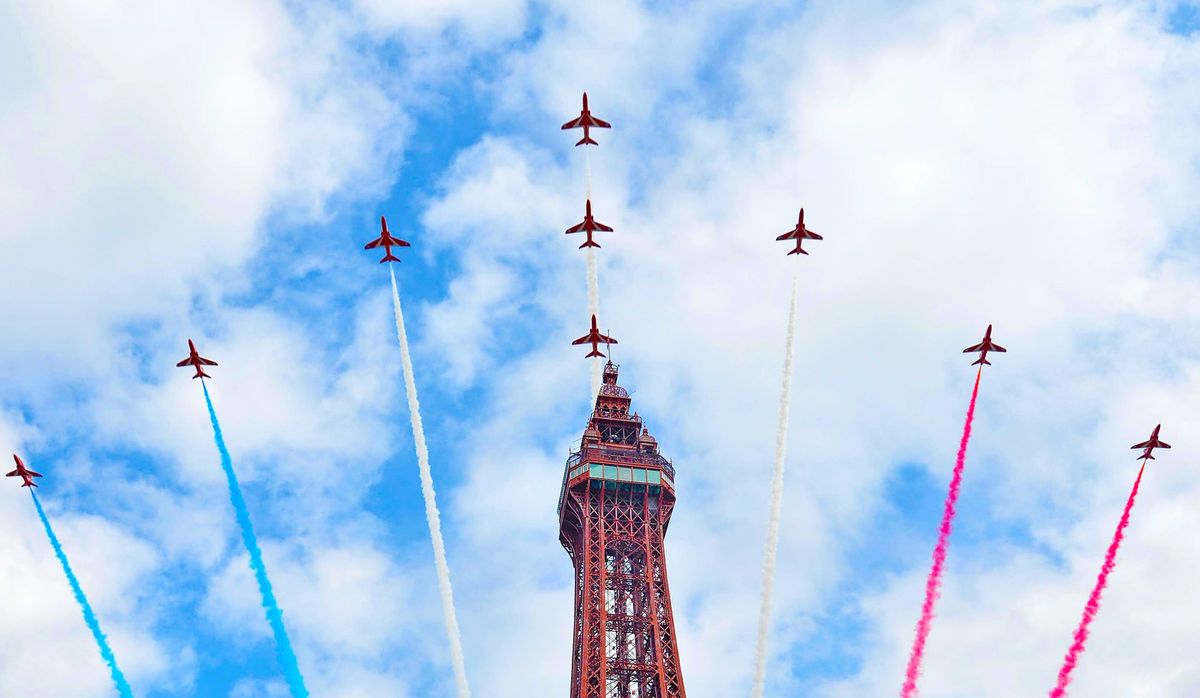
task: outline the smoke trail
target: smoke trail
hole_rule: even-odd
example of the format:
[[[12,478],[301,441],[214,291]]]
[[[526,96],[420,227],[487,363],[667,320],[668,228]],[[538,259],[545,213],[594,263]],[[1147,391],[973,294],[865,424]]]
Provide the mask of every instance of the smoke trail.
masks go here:
[[[594,247],[587,247],[586,252],[589,314],[599,317],[599,300],[597,259]],[[591,395],[592,401],[599,392],[601,381],[601,363],[598,356],[590,361]],[[590,156],[590,151],[585,145],[585,199],[590,201],[592,194],[592,180]]]
[[[1086,645],[1090,626],[1098,611],[1102,595],[1107,585],[1109,576],[1115,566],[1115,559],[1124,536],[1124,532],[1129,523],[1131,511],[1138,493],[1145,466],[1143,461],[1111,543],[1106,553],[1104,561],[1094,587],[1088,599],[1080,622],[1074,633],[1074,640],[1067,653],[1058,675],[1057,685],[1050,693],[1050,698],[1060,698],[1066,694],[1066,689],[1071,680],[1071,675]]]
[[[460,633],[457,620],[449,571],[441,529],[440,518],[430,469],[428,451],[421,416],[413,369],[396,280],[393,270],[391,276],[392,292],[397,334],[399,340],[406,391],[423,495],[434,554],[438,583],[441,595],[446,629],[451,648],[452,663],[458,690],[459,698],[469,698],[470,692],[466,674]]]
[[[30,492],[38,514],[55,553],[63,569],[77,602],[81,608],[85,621],[95,640],[103,659],[108,666],[112,680],[121,698],[134,698],[131,688],[117,664],[116,659],[100,627],[97,619],[81,587],[70,566],[67,558],[36,495],[31,488]]]
[[[753,698],[761,698],[764,690],[768,635],[779,533],[784,479],[784,470],[790,406],[790,395],[793,372],[793,350],[797,310],[798,273],[794,273],[786,340],[786,345],[777,433],[771,505],[763,567],[762,593],[755,661],[755,673],[752,694]]]
[[[932,566],[927,580],[921,616],[916,628],[915,637],[906,671],[906,678],[900,695],[904,698],[911,698],[916,695],[920,668],[933,617],[934,607],[939,596],[942,576],[965,464],[965,459],[970,436],[982,370],[980,366],[973,389],[948,493],[945,504],[937,542],[934,550]]]
[[[599,317],[599,296],[598,283],[597,260],[594,248],[589,247],[586,251],[588,292],[589,314]],[[601,364],[600,357],[593,357],[590,363],[591,389],[592,399],[599,393],[601,382]]]
[[[584,146],[585,156],[585,198],[590,200],[592,193],[592,178],[590,156],[590,150]]]
[[[227,479],[231,500],[242,537],[261,595],[266,618],[274,635],[277,656],[293,698],[305,698],[309,696],[295,655],[283,624],[282,611],[277,604],[245,502],[232,465],[231,458],[226,446],[218,419],[206,385],[201,378],[203,391],[223,469]]]

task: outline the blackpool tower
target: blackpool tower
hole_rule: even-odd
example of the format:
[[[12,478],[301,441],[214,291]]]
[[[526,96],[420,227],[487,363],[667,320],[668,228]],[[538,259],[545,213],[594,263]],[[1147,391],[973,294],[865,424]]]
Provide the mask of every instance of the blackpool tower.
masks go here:
[[[570,698],[685,698],[669,590],[664,539],[675,502],[675,472],[671,462],[659,454],[657,443],[630,407],[631,400],[626,390],[617,384],[618,367],[609,361],[603,370],[603,381],[579,448],[567,461],[559,504],[560,540],[574,564],[575,615]]]

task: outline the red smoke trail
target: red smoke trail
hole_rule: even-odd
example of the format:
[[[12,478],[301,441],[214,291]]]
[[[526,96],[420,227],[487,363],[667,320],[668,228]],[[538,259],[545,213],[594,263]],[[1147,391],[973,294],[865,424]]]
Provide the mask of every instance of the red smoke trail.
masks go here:
[[[906,672],[906,678],[900,695],[904,698],[911,698],[916,695],[920,667],[933,616],[934,607],[939,596],[942,576],[964,469],[967,448],[970,436],[982,370],[980,366],[971,396],[951,482],[946,500],[937,543],[933,553],[933,563],[926,583],[925,596],[921,616],[916,628],[915,637]]]
[[[1080,655],[1084,651],[1089,634],[1089,627],[1099,609],[1101,597],[1107,585],[1109,576],[1115,566],[1115,559],[1124,536],[1124,532],[1129,523],[1130,515],[1138,493],[1145,466],[1144,461],[1136,479],[1111,543],[1107,551],[1102,568],[1086,604],[1081,620],[1074,634],[1074,641],[1067,653],[1062,667],[1059,671],[1057,685],[1050,693],[1050,698],[1060,698],[1066,694],[1066,689],[1071,679],[1071,675],[1077,664]]]

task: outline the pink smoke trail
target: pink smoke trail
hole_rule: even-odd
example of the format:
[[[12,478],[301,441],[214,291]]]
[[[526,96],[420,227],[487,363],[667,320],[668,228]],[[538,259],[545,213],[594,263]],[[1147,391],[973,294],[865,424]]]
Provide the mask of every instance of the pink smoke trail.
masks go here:
[[[915,637],[906,671],[906,677],[901,694],[902,698],[911,698],[917,694],[917,683],[926,643],[931,627],[935,603],[939,597],[942,576],[965,464],[966,452],[970,436],[982,370],[980,365],[970,400],[948,494],[946,499],[937,542],[933,554],[933,561],[927,581],[921,616],[916,628]]]
[[[1058,676],[1057,685],[1049,694],[1050,698],[1060,698],[1066,694],[1066,689],[1071,680],[1071,675],[1077,664],[1080,655],[1084,651],[1089,634],[1089,628],[1099,609],[1102,594],[1107,586],[1109,576],[1115,566],[1115,559],[1124,537],[1124,532],[1129,523],[1131,511],[1138,493],[1145,466],[1144,461],[1136,479],[1111,543],[1108,549],[1098,578],[1085,606],[1081,620],[1074,634],[1074,640],[1066,655]]]

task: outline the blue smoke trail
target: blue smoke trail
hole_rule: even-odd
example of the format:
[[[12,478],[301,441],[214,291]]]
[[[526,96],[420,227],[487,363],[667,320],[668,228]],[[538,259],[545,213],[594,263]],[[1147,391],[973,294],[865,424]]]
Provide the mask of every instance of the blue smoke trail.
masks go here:
[[[82,610],[84,618],[97,644],[102,657],[109,667],[111,676],[121,698],[134,698],[131,688],[117,664],[115,656],[108,644],[105,636],[101,630],[97,619],[83,591],[70,566],[66,556],[36,495],[31,488],[30,492],[39,516],[56,555],[59,560],[78,603]]]
[[[281,610],[277,604],[245,502],[233,468],[230,455],[226,447],[216,413],[206,385],[202,378],[202,387],[223,469],[227,478],[231,500],[241,532],[244,544],[249,554],[250,564],[258,583],[266,618],[274,635],[277,657],[294,698],[307,698],[309,694],[300,671],[297,660],[284,627]]]

